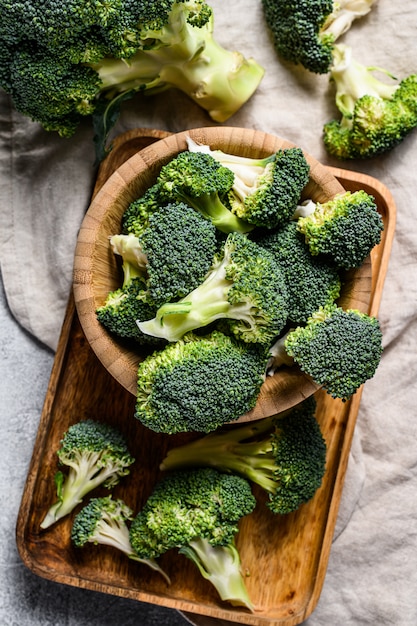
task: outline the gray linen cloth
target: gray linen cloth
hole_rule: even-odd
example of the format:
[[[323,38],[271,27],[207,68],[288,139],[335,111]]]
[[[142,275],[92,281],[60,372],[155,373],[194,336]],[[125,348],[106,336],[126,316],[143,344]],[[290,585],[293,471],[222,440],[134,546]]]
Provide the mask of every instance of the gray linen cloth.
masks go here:
[[[366,383],[356,427],[327,576],[318,606],[308,621],[309,626],[376,625],[416,626],[417,620],[417,427],[416,413],[417,279],[417,129],[390,153],[368,161],[338,163],[326,154],[321,137],[323,123],[337,116],[332,86],[326,76],[317,76],[279,60],[265,31],[260,0],[210,1],[215,13],[215,38],[226,47],[239,50],[248,57],[253,56],[267,71],[254,97],[226,124],[257,129],[291,140],[323,163],[370,174],[386,185],[393,195],[397,206],[397,228],[379,315],[384,335],[384,355],[375,377]],[[92,133],[87,122],[73,138],[64,140],[45,131],[13,110],[7,95],[0,93],[0,257],[2,278],[10,310],[19,324],[53,351],[56,347],[71,286],[73,255],[78,229],[90,200],[95,175]],[[369,15],[356,23],[341,41],[351,46],[361,63],[388,68],[398,79],[417,72],[417,11],[412,0],[399,3],[380,0]],[[174,132],[214,123],[183,94],[173,91],[126,103],[114,134],[136,127],[157,128]],[[220,626],[220,622],[196,617],[199,626]]]

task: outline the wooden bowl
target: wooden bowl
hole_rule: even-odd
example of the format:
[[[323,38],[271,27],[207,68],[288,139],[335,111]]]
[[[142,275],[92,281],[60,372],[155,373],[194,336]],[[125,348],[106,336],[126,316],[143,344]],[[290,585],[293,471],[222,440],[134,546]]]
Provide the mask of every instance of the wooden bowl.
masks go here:
[[[260,131],[224,126],[195,129],[170,135],[141,150],[132,156],[107,179],[93,199],[80,228],[75,252],[73,285],[76,308],[83,331],[91,347],[105,368],[127,390],[135,396],[138,363],[148,354],[142,347],[130,346],[109,334],[96,318],[96,308],[103,304],[109,292],[120,286],[120,268],[109,244],[109,236],[120,232],[122,215],[131,202],[142,194],[155,181],[161,167],[179,153],[187,148],[186,140],[187,136],[212,148],[244,156],[262,157],[284,148],[295,147],[292,142]],[[318,386],[296,366],[283,368],[273,376],[267,378],[262,387],[256,406],[237,421],[244,422],[275,414],[296,404],[317,391]],[[360,268],[346,274],[339,302],[345,308],[355,308],[368,313],[372,282],[371,262],[369,257]],[[310,166],[310,180],[303,193],[303,199],[311,198],[317,202],[324,202],[345,190],[329,170],[310,155],[304,154]]]

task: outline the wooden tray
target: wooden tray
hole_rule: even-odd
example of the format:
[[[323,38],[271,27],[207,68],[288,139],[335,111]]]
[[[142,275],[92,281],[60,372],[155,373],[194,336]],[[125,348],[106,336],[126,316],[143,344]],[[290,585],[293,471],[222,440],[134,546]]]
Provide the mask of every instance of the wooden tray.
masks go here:
[[[57,468],[56,452],[61,437],[71,424],[88,417],[105,421],[117,426],[126,436],[136,460],[130,475],[114,491],[114,497],[121,497],[135,511],[139,510],[159,477],[159,464],[169,448],[185,442],[189,436],[185,434],[171,436],[156,434],[142,426],[133,416],[135,398],[115,381],[102,366],[86,341],[70,297],[42,413],[17,521],[16,536],[19,553],[26,566],[39,576],[57,582],[98,591],[180,610],[196,623],[207,624],[216,619],[218,624],[231,622],[257,626],[293,626],[305,620],[315,608],[323,585],[350,448],[361,396],[361,389],[346,404],[321,391],[317,392],[318,418],[328,446],[327,469],[323,484],[312,500],[290,516],[275,516],[262,504],[263,494],[258,492],[259,503],[253,514],[244,519],[237,539],[249,593],[258,610],[254,614],[221,602],[212,586],[197,574],[192,562],[172,551],[159,560],[173,581],[169,587],[162,577],[145,566],[130,560],[112,548],[90,545],[83,549],[75,549],[70,543],[71,515],[44,532],[38,528],[48,507],[55,499],[54,475]],[[336,168],[330,168],[347,190],[364,189],[374,195],[385,224],[382,242],[372,253],[372,290],[370,313],[377,315],[395,227],[395,206],[391,195],[384,185],[368,176]],[[120,163],[141,148],[166,135],[163,131],[139,129],[126,133],[117,139],[113,150],[100,168],[95,192]],[[97,490],[94,495],[103,495],[106,491]]]

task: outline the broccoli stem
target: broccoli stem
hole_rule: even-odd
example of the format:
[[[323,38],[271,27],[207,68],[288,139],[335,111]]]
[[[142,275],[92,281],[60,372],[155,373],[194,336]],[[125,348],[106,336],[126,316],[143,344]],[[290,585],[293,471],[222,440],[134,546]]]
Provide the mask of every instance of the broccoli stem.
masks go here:
[[[253,226],[235,215],[223,204],[218,194],[214,193],[199,196],[195,199],[189,195],[184,196],[184,200],[203,215],[207,219],[209,219],[218,230],[226,234],[234,232],[247,233],[253,230]]]
[[[159,467],[163,471],[177,469],[181,467],[211,466],[220,470],[239,474],[249,479],[270,493],[274,493],[276,489],[276,480],[274,476],[276,464],[271,441],[268,435],[273,429],[272,418],[266,418],[256,423],[232,429],[228,432],[210,434],[184,445],[170,449]],[[260,440],[249,441],[256,437]],[[289,412],[283,412],[281,416],[285,415]]]
[[[46,529],[60,519],[72,512],[75,507],[82,502],[85,495],[97,487],[106,482],[106,480],[114,475],[114,467],[111,465],[98,470],[99,462],[101,453],[91,453],[87,455],[84,450],[83,455],[79,455],[72,461],[66,458],[66,465],[70,467],[68,473],[65,477],[62,472],[57,472],[55,478],[58,500],[50,508],[40,526],[42,529]]]
[[[221,599],[228,602],[234,606],[242,606],[247,608],[253,612],[253,605],[248,594],[241,571],[240,557],[238,551],[233,543],[225,546],[212,546],[207,539],[202,538],[198,538],[189,542],[187,546],[182,547],[179,552],[194,562],[203,577],[209,581],[216,589]]]
[[[382,72],[395,80],[395,77],[386,70],[376,67],[368,67],[356,62],[352,56],[352,48],[342,45],[336,45],[333,51],[333,64],[331,70],[331,80],[335,81],[336,89],[336,94],[335,101],[338,108],[344,117],[348,119],[352,118],[356,102],[362,97],[366,95],[390,100],[393,96],[399,85],[389,85],[382,82],[371,74],[372,71],[378,71]]]
[[[246,59],[238,52],[226,50],[215,41],[212,35],[213,29],[212,19],[202,28],[194,28],[185,21],[183,11],[177,10],[177,20],[172,19],[172,27],[165,29],[168,40],[157,47],[136,53],[128,61],[106,59],[98,64],[91,64],[102,80],[104,95],[111,98],[118,94],[132,90],[153,93],[172,87],[176,87],[185,93],[207,112],[214,121],[223,122],[236,112],[250,97],[256,89],[265,71],[254,59]]]
[[[239,320],[251,327],[253,326],[253,318],[250,313],[250,303],[230,304],[227,298],[228,291],[233,283],[226,278],[226,268],[230,260],[227,253],[224,258],[207,276],[204,282],[182,299],[176,302],[163,304],[158,310],[155,317],[150,320],[138,323],[141,332],[154,336],[163,338],[170,342],[179,341],[186,333],[198,328],[202,328],[219,319],[231,317],[231,313],[238,316]]]

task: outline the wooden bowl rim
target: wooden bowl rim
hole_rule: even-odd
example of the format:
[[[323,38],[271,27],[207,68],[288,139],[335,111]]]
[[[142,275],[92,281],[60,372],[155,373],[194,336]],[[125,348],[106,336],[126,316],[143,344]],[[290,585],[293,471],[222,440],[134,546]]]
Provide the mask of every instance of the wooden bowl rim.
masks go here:
[[[187,147],[187,136],[195,141],[245,156],[266,156],[277,150],[297,146],[293,142],[259,130],[234,127],[219,127],[215,126],[192,129],[169,135],[142,149],[124,162],[104,183],[91,202],[80,228],[75,251],[73,281],[74,300],[82,329],[93,351],[104,366],[128,392],[136,396],[136,372],[141,357],[136,350],[127,350],[118,339],[110,335],[98,321],[95,312],[97,308],[104,300],[104,294],[118,286],[114,276],[108,276],[108,285],[99,297],[96,284],[103,257],[100,253],[111,232],[104,233],[110,219],[115,224],[120,220],[123,210],[150,185],[154,182],[161,166]],[[319,387],[297,367],[287,368],[266,379],[254,409],[240,418],[238,422],[250,421],[275,414],[296,404],[317,391]],[[311,197],[317,201],[325,201],[346,190],[331,172],[309,153],[303,151],[310,166],[310,181],[304,191],[304,197]],[[370,258],[360,268],[350,273],[347,283],[350,287],[341,299],[341,306],[367,311],[371,292],[371,269]],[[110,256],[108,262],[114,264],[115,260]],[[110,246],[105,254],[110,255]]]

